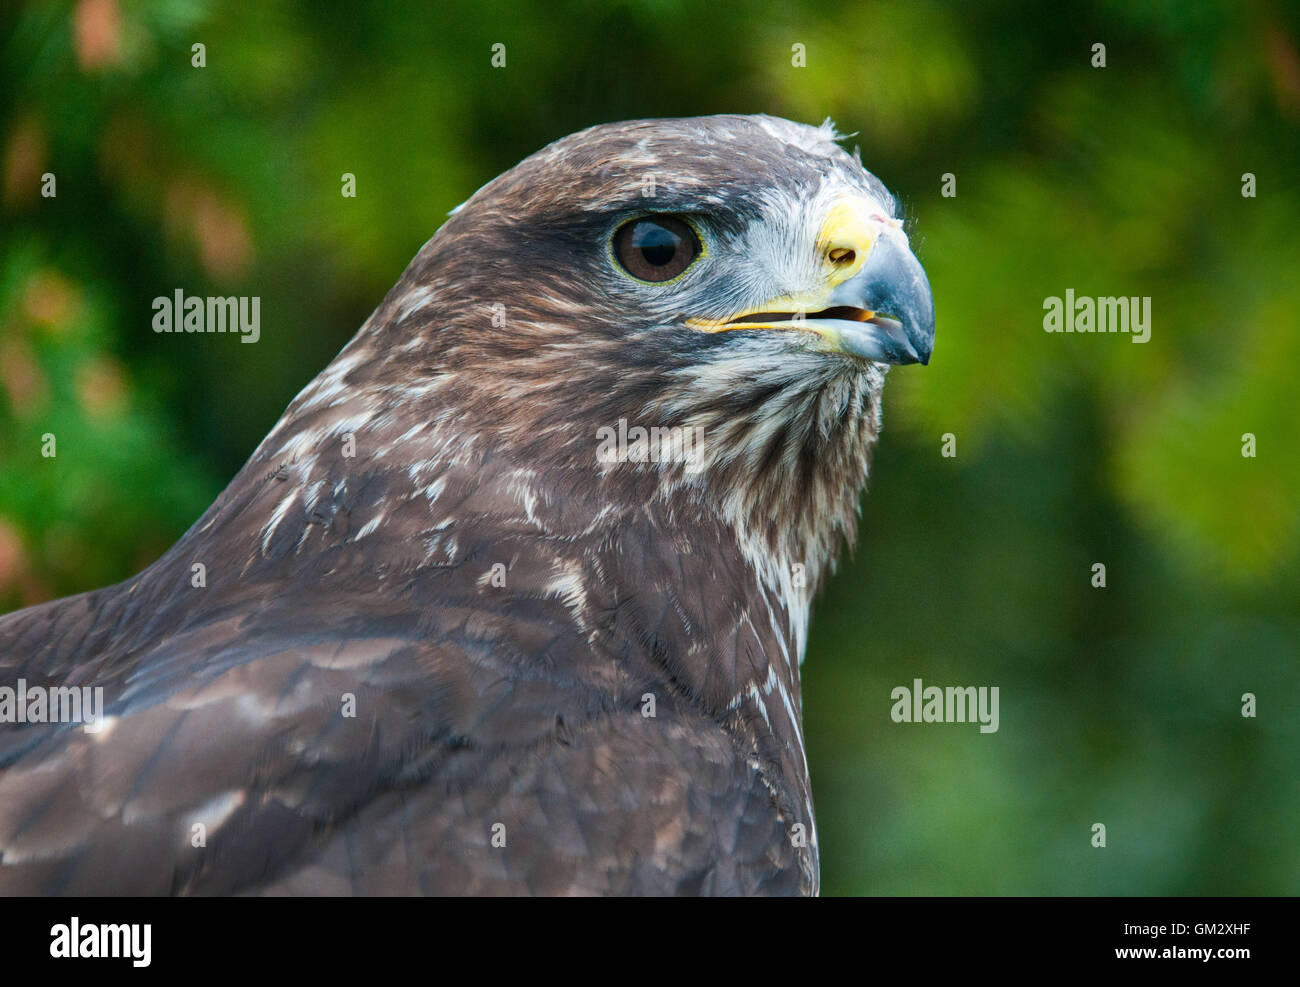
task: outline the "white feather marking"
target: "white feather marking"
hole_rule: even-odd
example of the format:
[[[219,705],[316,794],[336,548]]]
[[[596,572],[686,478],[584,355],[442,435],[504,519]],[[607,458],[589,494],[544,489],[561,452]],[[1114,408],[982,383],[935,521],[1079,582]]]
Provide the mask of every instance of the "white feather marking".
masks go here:
[[[264,531],[261,546],[263,556],[267,553],[272,536],[287,513],[298,497],[299,491],[294,489],[277,505]]]

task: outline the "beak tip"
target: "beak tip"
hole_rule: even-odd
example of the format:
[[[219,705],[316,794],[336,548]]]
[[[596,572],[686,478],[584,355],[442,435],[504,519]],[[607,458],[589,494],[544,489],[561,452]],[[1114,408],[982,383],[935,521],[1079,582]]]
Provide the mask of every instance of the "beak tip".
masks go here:
[[[887,363],[930,365],[935,332],[934,308],[929,282],[923,267],[903,239],[893,236],[881,237],[871,250],[862,269],[850,279],[837,286],[831,298],[832,305],[845,305],[885,314],[884,318],[869,320],[875,324],[864,330],[865,336],[851,352]]]
[[[918,352],[918,362],[923,366],[928,366],[931,360],[933,349],[933,343],[934,335],[933,324],[931,323],[927,335],[922,344],[916,347]]]

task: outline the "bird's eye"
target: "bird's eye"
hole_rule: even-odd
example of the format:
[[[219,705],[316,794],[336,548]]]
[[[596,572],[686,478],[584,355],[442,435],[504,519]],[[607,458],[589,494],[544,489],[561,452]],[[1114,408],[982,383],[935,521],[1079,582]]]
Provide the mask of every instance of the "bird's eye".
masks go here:
[[[669,216],[656,216],[633,220],[621,226],[614,236],[614,253],[619,263],[633,276],[643,281],[659,283],[673,279],[685,271],[700,253],[700,241],[691,226],[682,220]]]

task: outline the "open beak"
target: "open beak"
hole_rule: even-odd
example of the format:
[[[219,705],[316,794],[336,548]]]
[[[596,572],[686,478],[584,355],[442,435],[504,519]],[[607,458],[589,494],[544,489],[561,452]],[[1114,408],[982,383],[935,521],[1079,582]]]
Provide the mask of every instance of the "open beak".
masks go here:
[[[819,298],[820,309],[783,311],[787,304],[774,303],[771,310],[753,311],[720,321],[688,320],[694,326],[713,332],[742,329],[803,330],[817,334],[831,350],[886,364],[928,364],[932,352],[935,329],[932,295],[927,277],[896,221],[868,222],[855,202],[852,208],[835,211],[821,237],[829,262],[841,266],[832,276],[832,289]]]
[[[805,322],[838,350],[868,359],[891,364],[928,363],[932,352],[935,329],[932,295],[925,271],[900,234],[878,236],[864,267],[855,275],[835,288],[831,295],[831,307],[823,312],[808,314]],[[842,307],[855,313],[847,320],[835,316]]]

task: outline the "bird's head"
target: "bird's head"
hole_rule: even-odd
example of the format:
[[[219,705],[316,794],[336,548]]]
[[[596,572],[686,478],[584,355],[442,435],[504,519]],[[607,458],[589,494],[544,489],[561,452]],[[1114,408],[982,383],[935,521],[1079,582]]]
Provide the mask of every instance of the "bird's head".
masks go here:
[[[568,327],[596,335],[653,333],[654,349],[674,348],[701,362],[732,354],[732,347],[758,344],[774,353],[816,353],[831,366],[928,362],[934,337],[933,312],[926,275],[910,250],[893,198],[856,158],[840,148],[830,125],[814,128],[771,117],[722,116],[682,120],[658,120],[595,127],[556,142],[479,191],[442,233],[449,246],[464,238],[480,242],[503,266],[493,266],[480,292],[505,307],[506,329],[512,314],[531,323],[550,316],[564,338]]]
[[[596,126],[556,142],[490,183],[459,208],[412,269],[441,280],[454,271],[458,287],[473,287],[474,303],[498,307],[500,332],[482,340],[484,349],[516,351],[518,342],[555,346],[579,339],[634,338],[650,332],[655,351],[673,350],[703,362],[756,345],[775,354],[816,354],[829,366],[860,369],[864,361],[883,364],[928,363],[935,330],[927,276],[910,249],[893,198],[882,184],[837,143],[833,128],[804,126],[768,116],[717,116]]]
[[[426,245],[335,367],[351,387],[387,386],[394,401],[427,403],[426,416],[479,438],[481,447],[551,471],[569,489],[615,484],[632,501],[663,495],[714,508],[782,554],[805,555],[819,569],[842,534],[851,537],[879,418],[879,393],[889,364],[928,363],[934,336],[933,306],[926,275],[910,248],[892,196],[838,141],[831,126],[810,127],[767,116],[726,116],[604,124],[564,138],[528,158],[476,192]],[[677,430],[667,453],[655,443],[655,429]]]

